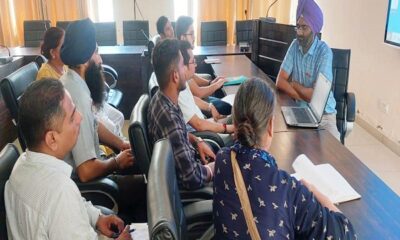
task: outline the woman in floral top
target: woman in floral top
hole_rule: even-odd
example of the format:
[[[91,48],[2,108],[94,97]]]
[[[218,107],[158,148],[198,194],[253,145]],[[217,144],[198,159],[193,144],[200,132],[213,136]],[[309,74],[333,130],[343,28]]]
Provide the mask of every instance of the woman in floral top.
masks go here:
[[[261,239],[357,239],[356,235],[350,222],[330,200],[311,185],[303,181],[299,182],[284,171],[279,169],[273,156],[268,152],[273,136],[273,116],[276,100],[274,90],[264,81],[260,79],[250,79],[240,87],[235,99],[233,113],[233,121],[236,128],[237,141],[232,147],[224,148],[218,153],[215,166],[214,193],[213,211],[215,219],[216,239],[251,239],[234,182],[231,160],[231,151],[235,151],[237,161],[240,168],[247,191],[255,223]]]

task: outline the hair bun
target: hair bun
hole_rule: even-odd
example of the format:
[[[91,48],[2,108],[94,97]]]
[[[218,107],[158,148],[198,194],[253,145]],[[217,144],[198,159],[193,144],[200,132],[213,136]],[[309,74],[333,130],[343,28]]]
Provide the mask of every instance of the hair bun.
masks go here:
[[[246,146],[251,147],[255,146],[257,141],[257,136],[253,128],[249,122],[247,121],[241,122],[243,123],[238,124],[237,131],[237,138],[241,144]]]

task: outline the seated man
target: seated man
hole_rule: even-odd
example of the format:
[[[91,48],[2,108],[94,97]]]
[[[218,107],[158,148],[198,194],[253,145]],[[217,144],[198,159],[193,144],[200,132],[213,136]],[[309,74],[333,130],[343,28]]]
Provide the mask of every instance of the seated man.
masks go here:
[[[232,124],[228,125],[224,123],[218,123],[214,121],[215,120],[218,119],[218,113],[213,104],[206,102],[200,98],[193,95],[186,80],[186,88],[179,93],[178,103],[182,111],[185,123],[189,124],[189,132],[192,128],[196,131],[211,131],[217,133],[225,133],[220,135],[224,141],[225,145],[230,145],[233,143],[232,138],[228,133],[234,133],[234,128]],[[183,57],[183,61],[186,68],[185,75],[185,79],[192,79],[195,74],[195,69],[196,63],[191,46],[187,41],[179,41],[180,51]],[[201,110],[211,112],[214,120],[207,120],[204,116]]]
[[[19,126],[24,134],[27,146],[26,152],[21,155],[14,167],[10,177],[5,186],[5,203],[7,218],[8,238],[13,239],[97,239],[97,231],[109,237],[113,234],[112,225],[116,226],[122,233],[118,239],[131,239],[129,232],[129,226],[124,227],[123,221],[114,215],[105,216],[89,202],[83,199],[76,185],[70,178],[72,168],[62,160],[76,144],[82,118],[80,113],[73,103],[69,94],[64,88],[61,82],[55,79],[46,79],[32,83],[22,96],[19,105]]]
[[[185,71],[185,67],[182,55],[179,50],[179,42],[176,40],[166,39],[157,44],[153,51],[152,62],[160,89],[151,100],[148,110],[148,114],[147,118],[149,123],[148,127],[150,138],[153,143],[162,138],[168,138],[172,146],[176,165],[177,175],[180,186],[186,189],[196,189],[205,186],[208,182],[212,181],[214,170],[214,162],[207,163],[206,157],[215,158],[214,154],[208,145],[202,140],[187,132],[186,126],[180,109],[178,103],[179,92],[186,88]],[[203,164],[196,157],[196,152],[192,145],[196,145]]]
[[[159,34],[154,37],[154,43],[156,44],[161,40],[163,40],[169,38],[174,38],[174,30],[171,23],[167,17],[166,16],[162,16],[160,17],[159,17],[156,23],[157,31],[158,33]]]
[[[333,81],[332,66],[332,60],[333,56],[331,50],[326,43],[320,40],[317,35],[321,31],[323,24],[323,15],[321,10],[314,0],[300,0],[297,9],[297,25],[296,29],[297,37],[290,46],[282,64],[276,81],[277,88],[283,91],[293,98],[300,101],[303,104],[310,101],[312,97],[315,83],[320,72],[329,80]],[[321,122],[321,126],[326,129],[334,136],[340,140],[340,135],[337,129],[336,122],[336,102],[332,92],[329,95],[324,114]]]
[[[120,200],[119,205],[122,211],[133,208],[139,211],[145,211],[145,207],[146,187],[142,176],[128,175],[108,175],[110,174],[131,168],[133,164],[133,157],[131,151],[129,142],[123,140],[108,130],[102,123],[97,121],[92,110],[92,98],[87,83],[91,76],[99,76],[101,70],[100,66],[102,60],[97,50],[94,25],[88,18],[70,23],[65,35],[65,40],[61,50],[61,57],[63,62],[70,67],[68,70],[60,79],[64,86],[69,91],[78,111],[80,111],[83,119],[78,137],[77,143],[69,154],[66,156],[65,161],[74,167],[74,173],[83,182],[87,182],[107,175],[117,183],[123,196]],[[101,158],[99,147],[99,141],[108,146],[122,151],[117,156],[106,159]],[[93,74],[87,74],[93,71],[98,73]]]
[[[201,98],[208,98],[208,101],[212,103],[216,106],[219,113],[223,115],[231,115],[231,106],[224,104],[217,98],[209,96],[216,91],[221,88],[226,80],[224,78],[218,77],[211,81],[204,78],[204,75],[200,74],[195,74],[192,79],[188,82],[191,90],[194,96]],[[183,40],[189,42],[193,48],[194,47],[195,35],[193,24],[193,19],[188,16],[182,16],[177,19],[176,25],[176,35],[178,40]]]

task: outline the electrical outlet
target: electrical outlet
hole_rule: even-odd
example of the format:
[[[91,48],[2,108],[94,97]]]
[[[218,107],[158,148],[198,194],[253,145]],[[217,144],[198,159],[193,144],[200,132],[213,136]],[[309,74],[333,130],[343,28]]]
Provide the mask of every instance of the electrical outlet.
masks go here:
[[[389,104],[385,103],[384,101],[380,99],[379,101],[378,99],[378,107],[381,112],[387,114],[389,113]]]

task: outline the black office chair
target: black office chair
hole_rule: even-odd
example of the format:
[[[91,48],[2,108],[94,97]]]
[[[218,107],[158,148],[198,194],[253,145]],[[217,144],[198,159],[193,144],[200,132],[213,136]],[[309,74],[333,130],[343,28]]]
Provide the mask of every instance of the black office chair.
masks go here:
[[[98,45],[101,46],[116,46],[117,44],[116,31],[116,23],[114,22],[96,22],[98,23],[94,23],[96,35],[96,40]]]
[[[35,57],[34,61],[37,65],[39,70],[41,68],[42,64],[47,62],[46,56],[45,58],[43,55],[39,55]]]
[[[155,73],[153,72],[150,77],[148,86],[149,92],[150,97],[152,98],[156,93],[159,89],[159,87]]]
[[[332,88],[336,102],[337,116],[336,114],[337,127],[340,134],[340,139],[343,145],[345,143],[345,137],[351,132],[355,120],[356,106],[356,101],[354,93],[348,91],[348,85],[349,71],[351,51],[350,49],[336,49],[332,48],[333,56],[332,71],[333,69],[333,81]]]
[[[253,21],[251,20],[244,20],[242,21],[236,21],[236,45],[237,45],[241,42],[246,42],[250,45],[252,44],[253,28]]]
[[[0,153],[0,239],[8,239],[7,235],[6,220],[6,212],[4,199],[4,195],[5,185],[8,180],[13,168],[15,163],[19,156],[19,152],[16,146],[10,143],[4,147]]]
[[[201,46],[220,46],[227,45],[227,25],[226,21],[213,21],[209,22],[202,22],[201,25]]]
[[[124,45],[147,45],[149,41],[149,22],[147,21],[142,21],[136,20],[134,21],[123,21],[123,31]]]
[[[170,142],[166,139],[162,139],[157,141],[154,147],[153,154],[149,171],[149,175],[147,191],[147,204],[148,224],[150,239],[173,239],[175,240],[188,239],[212,239],[214,232],[212,221],[212,200],[206,200],[192,203],[183,207],[181,202],[175,170],[175,163]]]
[[[30,20],[28,21],[24,21],[24,46],[27,47],[38,47],[40,46],[44,36],[45,31],[50,28],[51,22],[48,20]]]
[[[66,30],[68,26],[72,21],[57,21],[56,23],[56,27],[60,28],[64,30]]]
[[[131,115],[130,120],[130,124],[128,132],[131,145],[131,148],[141,172],[147,177],[148,175],[151,159],[151,154],[153,149],[153,145],[150,138],[149,139],[148,126],[147,114],[150,101],[148,94],[143,94],[139,99],[134,108]],[[181,190],[181,196],[185,203],[192,202],[205,199],[211,199],[213,193],[211,187],[205,187],[200,189],[194,190]]]
[[[115,69],[108,65],[104,64],[102,64],[104,76],[105,76],[106,92],[106,94],[105,101],[109,104],[116,108],[118,108],[122,100],[123,94],[120,90],[116,88],[118,80],[118,74]]]
[[[8,108],[10,112],[11,117],[14,124],[18,129],[18,139],[21,147],[24,151],[26,148],[26,144],[22,133],[18,125],[18,113],[19,105],[18,101],[24,92],[28,87],[36,78],[38,70],[36,63],[32,62],[22,67],[5,78],[0,82],[0,87],[5,103]]]

